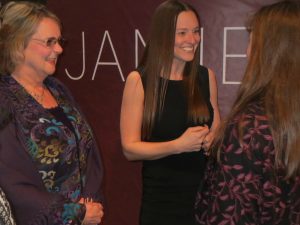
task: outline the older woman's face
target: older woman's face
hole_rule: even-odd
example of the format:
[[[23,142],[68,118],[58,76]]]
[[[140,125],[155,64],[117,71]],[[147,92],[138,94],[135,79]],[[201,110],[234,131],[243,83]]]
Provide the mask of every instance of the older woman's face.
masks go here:
[[[57,40],[60,40],[61,36],[60,28],[57,22],[49,18],[45,18],[41,20],[41,21],[36,31],[33,35],[29,40],[28,44],[24,51],[25,58],[23,63],[20,67],[25,69],[32,74],[35,74],[44,78],[54,73],[56,68],[56,64],[58,56],[62,53],[63,49]]]

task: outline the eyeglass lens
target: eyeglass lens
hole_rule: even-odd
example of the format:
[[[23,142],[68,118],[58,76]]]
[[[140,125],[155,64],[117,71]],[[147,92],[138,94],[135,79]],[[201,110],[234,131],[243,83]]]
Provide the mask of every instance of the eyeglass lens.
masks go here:
[[[65,39],[61,38],[57,38],[59,39],[53,37],[48,39],[47,38],[46,43],[47,47],[52,47],[57,43],[61,46],[63,46],[64,42],[65,44]]]

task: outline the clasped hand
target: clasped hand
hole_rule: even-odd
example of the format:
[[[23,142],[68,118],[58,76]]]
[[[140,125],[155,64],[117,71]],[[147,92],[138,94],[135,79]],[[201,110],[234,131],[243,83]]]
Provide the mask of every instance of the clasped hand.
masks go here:
[[[199,151],[201,149],[206,136],[209,132],[209,130],[208,126],[204,125],[206,126],[201,126],[191,127],[186,130],[176,141],[177,141],[177,147],[178,153],[187,152]]]
[[[86,210],[85,216],[83,222],[84,225],[95,225],[100,223],[104,214],[103,207],[101,203],[95,202],[94,203],[92,199],[88,199],[81,198],[79,202],[79,203],[84,204],[85,204]]]

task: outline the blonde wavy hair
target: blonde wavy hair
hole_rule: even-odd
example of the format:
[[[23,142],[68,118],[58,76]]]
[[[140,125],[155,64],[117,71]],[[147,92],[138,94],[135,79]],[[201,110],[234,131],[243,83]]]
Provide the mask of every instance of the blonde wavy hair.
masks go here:
[[[32,36],[35,32],[40,22],[43,18],[49,18],[55,20],[61,28],[61,23],[57,16],[48,10],[44,5],[37,3],[23,1],[17,2],[12,1],[4,5],[0,11],[0,74],[10,74],[14,71],[15,67],[19,64],[24,60],[23,51],[27,46],[28,42]]]

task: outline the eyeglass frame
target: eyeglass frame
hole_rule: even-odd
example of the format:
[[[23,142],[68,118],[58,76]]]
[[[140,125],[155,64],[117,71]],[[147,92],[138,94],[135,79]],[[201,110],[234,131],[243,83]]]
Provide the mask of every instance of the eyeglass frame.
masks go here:
[[[31,40],[33,40],[37,41],[41,43],[46,47],[49,48],[53,48],[57,43],[62,47],[66,41],[67,40],[62,37],[57,38],[53,37],[49,37],[51,38],[41,39],[35,38],[31,38]]]

